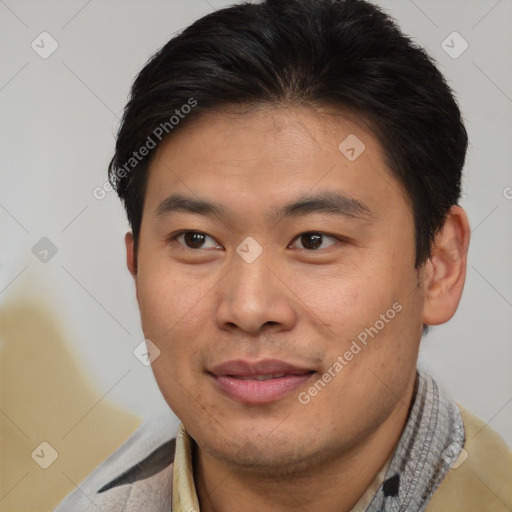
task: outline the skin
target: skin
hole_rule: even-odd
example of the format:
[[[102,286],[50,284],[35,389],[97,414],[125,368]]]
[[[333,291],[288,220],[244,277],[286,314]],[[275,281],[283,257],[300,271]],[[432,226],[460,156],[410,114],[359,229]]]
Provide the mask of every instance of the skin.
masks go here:
[[[464,286],[470,229],[464,209],[454,205],[437,237],[431,258],[418,270],[414,268],[415,247],[412,211],[406,192],[385,165],[381,148],[364,122],[351,113],[322,108],[268,106],[242,111],[211,112],[184,125],[158,148],[151,162],[137,257],[131,232],[126,235],[127,265],[134,278],[144,334],[162,351],[152,366],[160,391],[197,445],[193,454],[195,483],[201,511],[289,511],[302,510],[348,511],[354,506],[396,447],[411,404],[422,324],[436,325],[448,321],[457,309]],[[317,372],[303,388],[271,404],[248,405],[235,401],[218,390],[206,372],[211,366],[233,359],[259,360],[265,358],[281,359]],[[270,210],[309,194],[336,190],[365,203],[373,214],[369,220],[319,213],[271,221],[265,216]],[[403,308],[307,405],[298,402],[298,391],[305,391],[345,353],[360,332],[372,325],[397,301]],[[169,194],[176,193],[222,203],[228,210],[227,216],[208,216],[181,211],[163,218],[154,214],[157,207]],[[355,161],[349,161],[337,147],[350,134],[355,134],[367,147]],[[264,250],[256,260],[247,264],[235,250],[248,235],[256,240]],[[190,248],[183,236],[171,241],[172,235],[188,229],[206,234],[200,248]],[[326,233],[320,248],[314,249],[298,235],[309,232]]]

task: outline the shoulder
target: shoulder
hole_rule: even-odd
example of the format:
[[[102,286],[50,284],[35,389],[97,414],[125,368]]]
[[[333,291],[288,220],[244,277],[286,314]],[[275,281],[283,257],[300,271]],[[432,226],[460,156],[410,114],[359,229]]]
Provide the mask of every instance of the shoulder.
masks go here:
[[[59,505],[54,512],[82,512],[102,510],[114,511],[133,510],[127,505],[133,501],[135,507],[143,504],[138,502],[141,496],[153,496],[155,505],[158,501],[169,503],[171,496],[172,472],[175,448],[175,438],[178,426],[177,420],[169,412],[144,421],[138,429],[131,436],[77,486]]]
[[[503,512],[512,510],[512,452],[502,437],[498,434],[488,425],[458,404],[465,430],[465,439],[464,450],[458,460],[450,470],[426,508],[426,512],[477,512]]]

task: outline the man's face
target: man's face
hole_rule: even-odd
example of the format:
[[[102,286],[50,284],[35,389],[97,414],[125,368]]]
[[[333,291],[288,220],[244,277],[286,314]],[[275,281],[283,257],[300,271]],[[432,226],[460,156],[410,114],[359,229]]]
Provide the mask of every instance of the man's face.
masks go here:
[[[140,235],[136,284],[144,335],[162,351],[152,367],[163,396],[201,448],[217,459],[238,464],[274,467],[324,460],[348,451],[407,406],[405,394],[412,389],[421,330],[424,293],[414,266],[415,255],[413,217],[405,192],[386,167],[378,142],[358,119],[304,108],[267,107],[244,113],[209,113],[182,127],[159,148],[151,164]],[[215,213],[186,211],[184,201],[157,207],[172,194],[221,206],[223,210]],[[359,202],[359,208],[349,201],[338,202],[338,210],[313,203],[276,215],[288,205],[315,197],[323,199],[338,194]],[[277,360],[276,366],[258,365],[268,359]],[[282,368],[280,362],[288,363],[292,368]],[[354,134],[366,148],[355,143]]]

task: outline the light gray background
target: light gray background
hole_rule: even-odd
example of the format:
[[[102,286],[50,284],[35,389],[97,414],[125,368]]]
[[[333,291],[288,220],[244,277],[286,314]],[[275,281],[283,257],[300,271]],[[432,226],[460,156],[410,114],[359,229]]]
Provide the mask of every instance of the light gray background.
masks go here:
[[[131,353],[143,338],[132,279],[125,266],[124,235],[128,227],[121,204],[113,191],[100,201],[93,197],[93,189],[106,183],[106,168],[113,151],[114,137],[131,82],[150,55],[180,29],[213,10],[233,3],[219,0],[115,1],[46,1],[0,0],[0,135],[2,159],[0,189],[0,306],[26,300],[44,305],[58,319],[72,350],[96,385],[99,393],[144,417],[167,407],[150,372]],[[453,397],[487,422],[512,444],[512,187],[512,102],[512,0],[381,0],[377,3],[387,9],[398,21],[402,29],[430,52],[456,92],[464,115],[470,139],[461,204],[467,211],[472,229],[467,279],[462,302],[454,318],[443,326],[434,327],[422,344],[420,364],[431,372]],[[43,30],[49,32],[60,46],[48,59],[42,59],[30,46]],[[455,60],[440,45],[455,30],[470,44],[467,50]],[[48,237],[59,250],[46,264],[36,259],[31,248],[43,237]]]

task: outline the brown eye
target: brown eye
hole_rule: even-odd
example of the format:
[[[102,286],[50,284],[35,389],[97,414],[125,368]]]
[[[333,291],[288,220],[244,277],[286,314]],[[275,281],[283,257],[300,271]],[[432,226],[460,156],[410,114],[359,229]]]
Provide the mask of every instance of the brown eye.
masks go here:
[[[192,249],[211,248],[216,248],[220,245],[216,243],[214,239],[207,234],[195,231],[186,231],[177,235],[175,238],[180,244],[188,248]],[[205,240],[210,239],[214,242],[209,245],[205,245]],[[179,242],[181,238],[184,242]]]
[[[320,232],[307,232],[300,235],[296,240],[300,242],[305,249],[310,250],[316,250],[320,248],[326,248],[336,243],[337,239],[333,237]],[[325,239],[330,239],[335,241],[327,246],[321,247]]]

